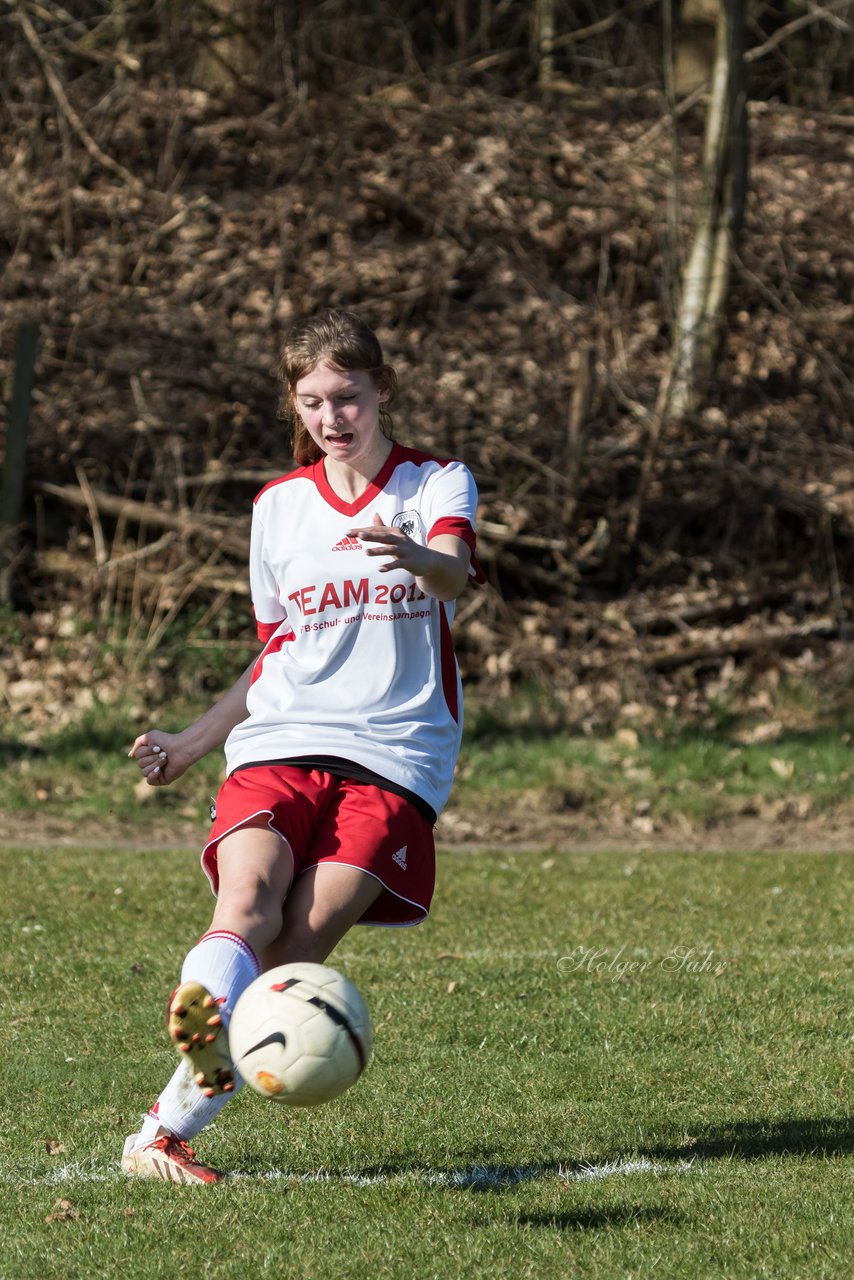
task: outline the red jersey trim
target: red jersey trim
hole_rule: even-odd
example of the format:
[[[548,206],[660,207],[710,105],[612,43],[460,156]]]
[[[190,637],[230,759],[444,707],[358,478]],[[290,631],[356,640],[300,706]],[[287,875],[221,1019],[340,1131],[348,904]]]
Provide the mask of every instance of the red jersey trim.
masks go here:
[[[377,498],[384,485],[392,473],[394,467],[389,465],[392,455],[389,455],[381,470],[367,486],[363,493],[354,502],[347,502],[334,491],[329,482],[325,470],[324,459],[320,459],[312,468],[312,477],[321,496],[328,505],[340,513],[351,517],[356,515]]]
[[[281,623],[267,623],[259,622],[256,618],[256,628],[258,637],[261,642],[265,644],[274,636]]]
[[[419,466],[429,463],[433,463],[443,468],[455,460],[442,458],[427,452],[395,444],[394,449],[397,453],[397,463],[409,462]]]
[[[442,686],[446,702],[451,715],[455,722],[459,722],[458,690],[457,683],[457,667],[452,634],[444,603],[439,602],[440,640],[440,662]]]
[[[293,479],[308,479],[312,481],[327,504],[343,515],[356,516],[377,499],[398,466],[410,462],[417,466],[433,463],[441,467],[447,466],[452,459],[441,459],[429,453],[412,449],[393,443],[390,453],[382,467],[363,492],[354,502],[348,502],[340,497],[332,488],[327,477],[323,457],[314,463],[299,467],[265,485],[254,498],[255,503],[270,489]]]
[[[430,461],[444,467],[447,463],[428,454],[405,448],[394,442],[388,457],[380,470],[368,485],[363,493],[352,503],[341,498],[332,488],[327,478],[323,458],[305,470],[310,471],[319,493],[330,507],[342,514],[352,517],[358,515],[373,503],[381,494],[397,467],[409,461],[421,466]]]
[[[427,542],[437,535],[449,534],[458,538],[468,546],[471,553],[471,558],[468,571],[473,581],[478,584],[482,584],[486,582],[485,576],[476,556],[476,533],[469,521],[462,517],[440,517],[429,530],[427,537]]]
[[[270,489],[291,480],[310,476],[312,471],[312,466],[298,467],[292,471],[267,483],[255,496],[253,503],[257,503],[261,496]]]
[[[250,684],[254,684],[261,674],[264,660],[271,654],[277,652],[283,648],[285,644],[295,641],[295,632],[291,631],[270,639],[256,662],[252,672]],[[259,631],[260,627],[265,624],[259,624]]]

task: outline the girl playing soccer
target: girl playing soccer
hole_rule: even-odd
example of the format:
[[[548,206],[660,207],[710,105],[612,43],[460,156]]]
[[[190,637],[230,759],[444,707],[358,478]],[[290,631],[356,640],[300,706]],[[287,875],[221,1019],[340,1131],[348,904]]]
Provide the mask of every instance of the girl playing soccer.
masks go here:
[[[285,339],[281,364],[282,408],[291,420],[297,469],[266,486],[254,501],[250,551],[250,591],[262,652],[226,694],[196,722],[178,734],[153,729],[138,736],[129,753],[151,785],[170,784],[206,753],[225,744],[226,774],[201,862],[217,898],[210,928],[188,954],[169,1006],[168,1030],[183,1057],[174,1075],[123,1149],[122,1168],[130,1175],[186,1182],[216,1182],[223,1175],[197,1160],[187,1143],[213,1119],[241,1083],[228,1056],[227,1025],[237,997],[261,971],[292,961],[322,962],[355,923],[405,927],[426,919],[434,886],[433,824],[448,798],[461,735],[461,690],[450,630],[455,600],[470,578],[483,581],[475,559],[476,486],[466,466],[402,447],[391,440],[389,411],[398,383],[373,331],[354,314],[331,311],[297,325]]]

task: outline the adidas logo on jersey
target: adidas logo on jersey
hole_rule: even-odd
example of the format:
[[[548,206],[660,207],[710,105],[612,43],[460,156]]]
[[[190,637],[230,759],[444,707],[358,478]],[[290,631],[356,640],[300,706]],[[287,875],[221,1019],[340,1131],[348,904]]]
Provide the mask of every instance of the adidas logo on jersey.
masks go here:
[[[341,551],[361,549],[362,545],[359,539],[356,537],[348,535],[343,538],[330,549],[333,551]]]
[[[407,870],[407,846],[404,846],[392,855],[392,860],[404,870]]]

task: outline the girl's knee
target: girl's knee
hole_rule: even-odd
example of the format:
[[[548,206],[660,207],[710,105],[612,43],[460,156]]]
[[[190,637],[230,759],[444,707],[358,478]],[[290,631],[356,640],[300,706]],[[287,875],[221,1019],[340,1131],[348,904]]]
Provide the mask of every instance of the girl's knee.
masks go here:
[[[212,923],[212,927],[233,932],[246,939],[254,947],[265,946],[280,933],[282,925],[282,905],[263,893],[236,889],[220,895],[215,909]]]

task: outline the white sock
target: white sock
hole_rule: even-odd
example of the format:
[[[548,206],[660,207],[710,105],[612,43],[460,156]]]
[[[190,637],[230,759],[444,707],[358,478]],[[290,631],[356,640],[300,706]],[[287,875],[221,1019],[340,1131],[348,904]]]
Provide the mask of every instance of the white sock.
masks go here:
[[[253,950],[245,940],[236,934],[222,930],[212,930],[204,935],[185,957],[181,973],[181,982],[196,981],[204,985],[217,1002],[223,1001],[219,1010],[227,1028],[236,1001],[245,989],[261,972],[259,962]]]
[[[215,1119],[224,1106],[242,1086],[243,1082],[239,1075],[235,1075],[235,1090],[208,1098],[195,1083],[190,1072],[189,1063],[181,1061],[167,1085],[148,1114],[145,1116],[134,1147],[142,1146],[154,1141],[160,1129],[164,1129],[173,1136],[186,1141],[190,1140]]]
[[[241,993],[260,974],[260,965],[251,947],[239,935],[215,929],[205,935],[186,956],[181,973],[181,982],[196,981],[204,985],[217,1001],[222,1000],[220,1011],[227,1028],[235,1004]],[[227,1101],[235,1095],[244,1082],[235,1071],[235,1090],[208,1098],[192,1079],[188,1062],[182,1061],[153,1106],[144,1118],[135,1146],[143,1145],[154,1140],[160,1128],[183,1140],[190,1140],[215,1118]]]

